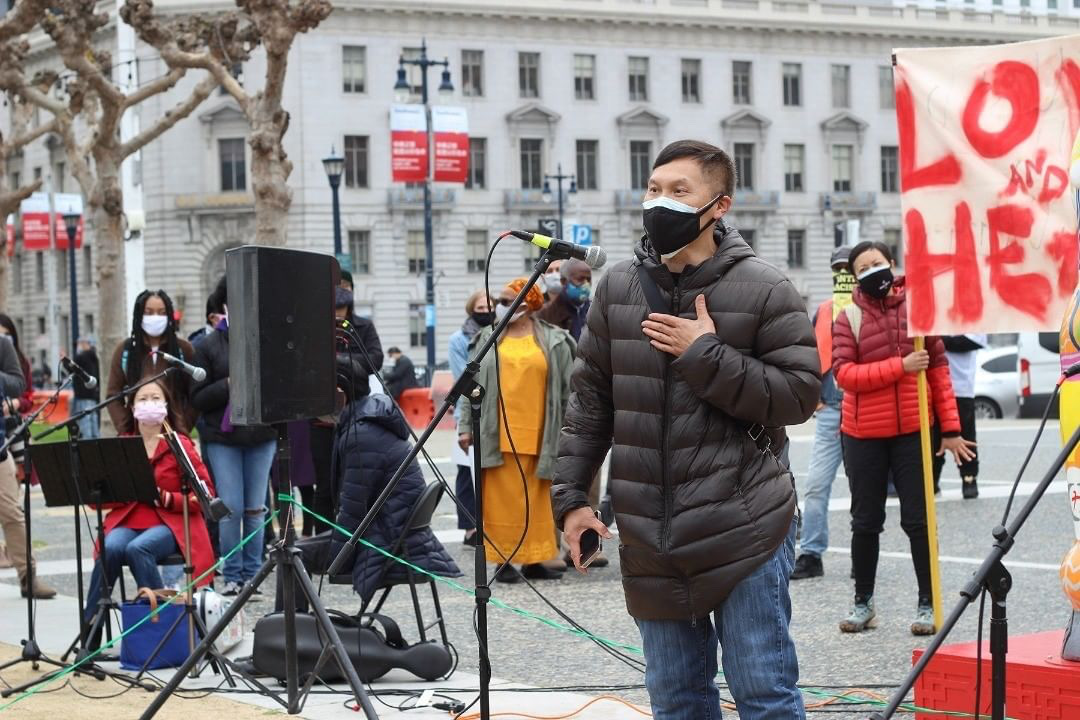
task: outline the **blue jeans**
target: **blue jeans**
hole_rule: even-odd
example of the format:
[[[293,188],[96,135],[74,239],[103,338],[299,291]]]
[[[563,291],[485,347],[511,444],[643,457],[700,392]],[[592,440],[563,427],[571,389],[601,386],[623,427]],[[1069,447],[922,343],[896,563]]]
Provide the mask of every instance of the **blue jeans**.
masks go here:
[[[798,663],[794,644],[789,632],[791,612],[788,579],[793,567],[797,523],[793,522],[787,539],[765,563],[737,585],[729,597],[711,616],[693,621],[637,620],[646,660],[646,686],[649,693],[653,716],[657,720],[718,720],[721,716],[719,691],[716,686],[718,641],[723,651],[722,662],[725,678],[742,720],[787,720],[806,717],[802,697],[796,686],[798,679]]]
[[[104,549],[92,573],[87,597],[86,618],[91,618],[97,608],[97,603],[102,594],[102,566],[104,566],[110,593],[125,564],[129,567],[138,587],[147,587],[158,590],[164,586],[157,566],[160,560],[179,551],[171,530],[165,524],[143,530],[136,530],[124,527],[117,527],[105,535]]]
[[[206,447],[207,455],[212,467],[218,495],[232,513],[218,523],[219,549],[223,556],[240,544],[242,539],[258,529],[255,535],[241,551],[231,556],[225,561],[223,573],[226,582],[242,583],[254,578],[261,565],[264,533],[260,526],[264,523],[270,472],[276,448],[276,441],[271,440],[252,446],[235,446],[209,442]]]
[[[841,410],[827,405],[817,413],[817,419],[807,479],[803,494],[802,530],[800,546],[802,552],[821,558],[828,546],[828,507],[832,485],[842,461],[843,456],[840,432]]]
[[[475,515],[475,496],[471,468],[466,465],[459,465],[455,483],[455,495],[458,502],[455,507],[457,515],[458,529],[471,530],[476,528]]]
[[[82,439],[95,439],[100,437],[100,410],[79,419],[77,423],[79,430]],[[72,405],[72,414],[77,414],[87,409],[96,405],[97,401],[90,399],[74,399]]]

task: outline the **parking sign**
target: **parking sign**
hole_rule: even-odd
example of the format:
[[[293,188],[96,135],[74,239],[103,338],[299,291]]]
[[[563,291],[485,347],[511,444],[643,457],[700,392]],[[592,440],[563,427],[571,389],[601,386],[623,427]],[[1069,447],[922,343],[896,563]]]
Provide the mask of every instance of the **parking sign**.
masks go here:
[[[590,225],[580,224],[575,224],[570,226],[571,230],[569,240],[574,243],[580,245],[592,245],[592,230]]]

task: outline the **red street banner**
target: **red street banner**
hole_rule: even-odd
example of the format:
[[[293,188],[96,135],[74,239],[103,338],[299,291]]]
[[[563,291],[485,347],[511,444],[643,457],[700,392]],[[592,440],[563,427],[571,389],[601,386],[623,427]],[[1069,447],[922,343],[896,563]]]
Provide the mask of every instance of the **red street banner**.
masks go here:
[[[16,236],[15,235],[14,215],[8,215],[6,222],[6,252],[9,258],[13,256]]]
[[[468,175],[469,145],[467,112],[464,107],[432,107],[432,126],[434,137],[435,155],[434,180],[438,182],[465,183]]]
[[[80,194],[67,194],[59,193],[54,195],[54,205],[56,212],[54,217],[56,246],[60,250],[67,250],[69,243],[64,215],[73,213],[80,214],[75,240],[75,249],[82,248],[84,225],[82,198]]]
[[[427,128],[424,107],[419,105],[395,105],[391,106],[390,124],[391,134],[392,182],[420,182],[425,180],[428,171],[427,164],[428,153],[426,132]]]
[[[22,218],[23,240],[23,247],[27,250],[48,250],[50,246],[49,217],[49,202],[47,193],[34,193],[29,197],[22,201],[20,205],[20,213]]]
[[[1080,35],[996,46],[895,50],[895,81],[909,321],[912,334],[929,335],[1057,329],[1076,286],[1078,261],[1077,219],[1069,189],[1070,150],[1080,123],[1080,63]]]

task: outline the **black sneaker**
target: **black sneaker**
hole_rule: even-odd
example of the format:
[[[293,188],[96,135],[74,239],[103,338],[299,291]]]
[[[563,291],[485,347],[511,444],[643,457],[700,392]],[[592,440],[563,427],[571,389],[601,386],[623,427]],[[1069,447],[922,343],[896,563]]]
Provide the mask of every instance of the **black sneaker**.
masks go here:
[[[974,499],[978,498],[979,494],[976,477],[972,476],[964,476],[962,484],[962,494],[964,499]]]
[[[517,569],[510,565],[501,565],[496,568],[494,578],[496,582],[508,584],[513,584],[522,582],[522,578]]]
[[[821,558],[808,553],[804,553],[797,558],[792,572],[790,576],[792,580],[820,577],[824,575],[823,564]]]
[[[521,574],[526,578],[532,580],[557,580],[563,578],[564,572],[546,567],[540,563],[527,564],[522,567]]]

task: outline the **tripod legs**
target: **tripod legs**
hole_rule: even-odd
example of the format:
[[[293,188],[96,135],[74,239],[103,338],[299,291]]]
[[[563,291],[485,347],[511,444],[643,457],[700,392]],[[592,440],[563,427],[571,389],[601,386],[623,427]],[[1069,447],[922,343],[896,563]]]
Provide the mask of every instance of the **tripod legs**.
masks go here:
[[[316,616],[320,629],[329,639],[336,659],[360,707],[368,720],[377,720],[378,717],[334,626],[331,621],[300,558],[300,551],[291,546],[276,547],[256,575],[244,588],[220,620],[204,637],[194,651],[142,714],[140,720],[152,719],[193,668],[210,650],[215,640],[241,610],[255,591],[276,567],[277,571],[291,576],[283,579],[286,625],[286,644],[288,657],[293,658],[287,665],[288,702],[283,701],[259,683],[261,689],[287,708],[291,715],[298,713],[301,707],[295,649],[295,603],[291,593],[294,582],[299,582],[302,590]]]

